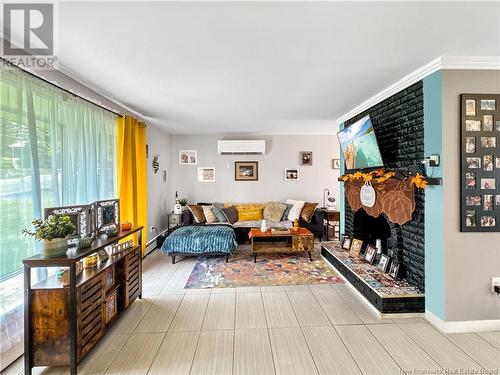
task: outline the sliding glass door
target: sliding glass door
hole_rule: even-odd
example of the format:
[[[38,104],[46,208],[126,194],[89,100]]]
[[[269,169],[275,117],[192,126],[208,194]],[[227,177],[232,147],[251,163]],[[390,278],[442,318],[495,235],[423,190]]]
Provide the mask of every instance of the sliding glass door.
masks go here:
[[[11,360],[22,354],[22,280],[20,276],[23,259],[39,252],[38,243],[21,235],[21,230],[29,226],[33,218],[42,217],[43,208],[75,204],[85,204],[96,200],[116,197],[116,116],[90,104],[19,70],[1,68],[0,73],[0,353],[3,367]]]

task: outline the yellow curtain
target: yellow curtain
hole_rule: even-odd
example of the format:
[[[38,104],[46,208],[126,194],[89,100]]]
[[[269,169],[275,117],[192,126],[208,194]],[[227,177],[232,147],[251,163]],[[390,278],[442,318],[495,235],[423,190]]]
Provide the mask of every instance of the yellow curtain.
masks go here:
[[[144,256],[147,230],[147,179],[146,146],[146,125],[131,116],[123,116],[117,120],[118,135],[117,138],[117,178],[118,196],[120,200],[120,222],[130,221],[135,226],[143,226],[142,253]]]

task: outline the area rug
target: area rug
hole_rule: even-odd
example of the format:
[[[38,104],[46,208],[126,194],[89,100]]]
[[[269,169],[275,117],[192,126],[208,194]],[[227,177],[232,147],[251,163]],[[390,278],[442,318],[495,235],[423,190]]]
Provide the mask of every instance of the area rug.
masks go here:
[[[343,283],[343,279],[319,256],[320,245],[316,244],[312,262],[306,254],[268,254],[259,256],[255,264],[249,245],[240,245],[234,255],[229,258],[229,262],[225,263],[224,257],[199,257],[185,286],[186,289],[201,288],[226,288],[260,286],[293,285],[324,283]]]

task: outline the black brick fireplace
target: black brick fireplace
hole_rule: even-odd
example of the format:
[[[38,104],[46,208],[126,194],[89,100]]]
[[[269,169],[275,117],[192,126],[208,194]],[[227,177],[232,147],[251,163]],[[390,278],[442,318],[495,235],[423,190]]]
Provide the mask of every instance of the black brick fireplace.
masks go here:
[[[421,171],[421,162],[424,158],[423,82],[420,81],[345,122],[345,127],[350,125],[368,114],[370,115],[384,162],[385,168],[402,172],[414,172]],[[382,239],[383,252],[398,260],[401,265],[401,274],[409,282],[424,291],[425,287],[424,282],[424,191],[418,188],[415,192],[416,207],[411,221],[401,225],[390,223],[383,214],[377,218],[370,217],[362,208],[355,213],[351,209],[346,199],[345,202],[345,233],[375,245],[376,238]]]

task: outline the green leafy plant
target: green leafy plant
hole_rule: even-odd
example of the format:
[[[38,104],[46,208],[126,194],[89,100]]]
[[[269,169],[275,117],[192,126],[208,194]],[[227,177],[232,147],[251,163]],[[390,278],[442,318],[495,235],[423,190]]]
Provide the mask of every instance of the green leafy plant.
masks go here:
[[[50,241],[55,238],[64,238],[68,235],[74,233],[76,226],[72,222],[69,216],[53,216],[51,215],[44,221],[40,219],[36,219],[32,220],[33,230],[27,229],[22,230],[22,234],[33,237],[37,240],[48,240]]]
[[[178,200],[180,205],[182,206],[186,206],[188,203],[188,202],[187,198],[181,198]]]

